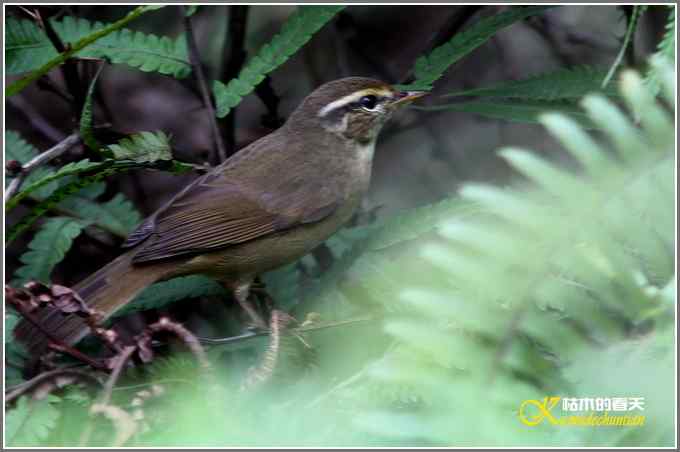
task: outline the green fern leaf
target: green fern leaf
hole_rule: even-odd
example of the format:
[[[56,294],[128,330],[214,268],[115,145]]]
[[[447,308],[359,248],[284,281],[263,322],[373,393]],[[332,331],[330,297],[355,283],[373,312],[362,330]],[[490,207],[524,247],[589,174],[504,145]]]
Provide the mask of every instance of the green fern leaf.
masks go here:
[[[430,90],[434,82],[439,79],[450,66],[486,42],[499,31],[525,18],[542,13],[552,6],[531,6],[529,7],[513,7],[508,11],[480,20],[469,28],[457,34],[448,42],[434,49],[430,54],[419,57],[416,62],[413,70],[416,80],[408,86],[408,89]]]
[[[61,399],[54,396],[50,395],[43,400],[33,400],[25,396],[20,397],[17,402],[15,407],[6,411],[5,430],[5,440],[7,445],[14,447],[27,447],[46,446],[45,441],[50,431],[55,427],[60,415],[59,410],[53,405]]]
[[[43,177],[28,184],[25,183],[20,192],[7,202],[5,208],[7,212],[16,207],[21,201],[33,193],[38,197],[43,198],[54,191],[54,187],[60,184],[56,183],[59,179],[110,166],[110,162],[92,162],[86,159],[76,162],[70,163],[62,167],[57,172],[49,171],[42,171]],[[37,192],[48,186],[48,190],[42,190],[39,194]],[[38,179],[35,176],[31,179]]]
[[[40,36],[33,33],[22,33],[30,25],[13,26],[13,32],[8,37],[14,38],[19,35],[18,44],[8,56],[13,58],[12,67],[24,69],[34,57],[43,63],[28,74],[20,78],[6,87],[5,92],[6,96],[15,95],[31,83],[72,57],[100,40],[121,29],[129,23],[148,11],[159,9],[152,5],[138,6],[121,19],[115,22],[93,30],[88,23],[78,23],[72,18],[63,20],[61,31],[66,34],[60,37],[70,44],[69,49],[61,53],[47,58],[47,61],[39,55],[26,55],[18,52],[40,46],[39,42],[30,40]],[[149,70],[150,65],[158,69],[167,63],[158,64],[157,59],[149,57],[147,61],[132,52],[135,56],[130,57],[131,49],[139,49],[139,43],[144,41],[144,37],[139,38],[134,34],[135,43],[129,48],[124,47],[131,39],[132,32],[123,31],[119,34],[125,36],[120,42],[110,43],[109,50],[119,43],[122,47],[122,52],[114,52],[105,56],[115,62],[124,61],[128,64],[137,66],[142,70]],[[82,25],[88,31],[82,35],[74,35],[71,41],[69,33],[78,31],[70,27]],[[163,42],[158,46],[168,48],[167,43]],[[154,43],[148,43],[150,48],[154,48]],[[55,28],[59,28],[59,24],[55,22]]]
[[[576,67],[578,68],[561,69],[551,72],[534,76],[524,79],[505,82],[495,86],[486,88],[478,88],[456,92],[441,97],[448,97],[469,96],[532,100],[539,101],[571,101],[578,100],[584,96],[593,92],[601,91],[601,82],[606,74],[605,70],[586,67]],[[604,92],[608,97],[618,97],[618,92],[615,87],[605,88]]]
[[[123,29],[112,33],[78,52],[75,56],[90,58],[104,58],[115,64],[126,64],[146,72],[155,72],[180,78],[186,77],[190,70],[184,36],[174,39]],[[9,74],[17,74],[37,69],[58,55],[52,44],[42,30],[32,21],[9,18],[6,25],[6,51],[7,70]],[[66,16],[60,21],[51,21],[55,31],[65,43],[72,43],[92,33],[103,29],[110,25],[98,22],[91,22],[85,19]]]
[[[22,285],[30,280],[36,280],[46,284],[50,284],[50,275],[54,267],[61,262],[72,245],[74,239],[80,234],[87,224],[75,219],[63,217],[55,217],[47,220],[28,246],[29,250],[19,258],[23,265],[15,271],[13,285],[18,286]]]
[[[129,200],[123,194],[118,194],[108,202],[102,203],[94,202],[82,196],[75,195],[65,198],[60,204],[61,207],[78,218],[88,220],[119,237],[125,238],[141,221],[141,215]]]
[[[95,137],[92,128],[93,119],[92,102],[92,98],[97,81],[105,65],[101,64],[91,82],[87,92],[80,119],[80,135],[84,143],[92,150],[99,150],[102,146]]]
[[[107,146],[107,150],[110,151],[117,160],[129,160],[140,163],[152,162],[160,160],[172,160],[172,155],[169,141],[170,139],[163,131],[153,132],[145,132],[147,131],[134,134],[119,141],[118,143]]]
[[[540,114],[546,111],[556,111],[577,121],[583,126],[589,129],[595,128],[590,120],[577,105],[567,102],[534,101],[526,100],[500,100],[495,101],[475,101],[440,105],[428,107],[412,107],[417,109],[430,111],[441,110],[446,110],[470,113],[489,118],[515,122],[536,124],[540,122],[539,118]]]
[[[157,308],[183,299],[200,297],[205,296],[228,296],[227,291],[214,280],[203,276],[196,275],[175,278],[154,284],[143,291],[128,305],[115,313],[115,316],[123,315],[132,312]]]
[[[13,131],[7,131],[5,135],[6,144],[5,149],[5,158],[8,160],[17,160],[20,164],[25,164],[38,155],[38,150],[21,138],[17,132]],[[45,179],[53,174],[52,170],[44,166],[35,169],[24,181],[23,187],[29,186],[37,181]],[[43,185],[40,189],[35,192],[35,196],[44,197],[49,196],[59,185],[55,182],[50,182]],[[5,180],[5,187],[13,177],[8,175]]]
[[[225,84],[219,81],[214,81],[213,90],[216,101],[216,113],[219,118],[226,116],[232,108],[236,106],[244,96],[250,93],[265,77],[269,73],[285,62],[306,43],[310,40],[312,36],[337,14],[345,6],[300,6],[288,19],[278,34],[267,44],[260,49],[257,55],[252,58],[241,71],[238,77]]]
[[[666,31],[658,46],[655,54],[658,59],[666,59],[671,62],[675,62],[676,30],[675,20],[676,14],[676,6],[669,6],[670,12],[666,26]],[[654,94],[657,94],[661,85],[660,80],[660,74],[657,66],[651,65],[646,75],[646,82]]]

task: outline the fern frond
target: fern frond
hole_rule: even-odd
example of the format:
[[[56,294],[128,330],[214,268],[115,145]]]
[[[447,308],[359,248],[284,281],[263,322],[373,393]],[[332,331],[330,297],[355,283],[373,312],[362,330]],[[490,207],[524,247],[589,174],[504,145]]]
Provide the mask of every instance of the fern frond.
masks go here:
[[[588,94],[602,90],[601,83],[606,74],[606,70],[583,66],[584,67],[565,68],[542,74],[531,76],[525,79],[509,81],[488,88],[478,88],[446,94],[441,97],[471,96],[529,100],[536,101],[571,101],[578,100]],[[611,97],[619,96],[615,87],[611,86],[604,89],[604,94]]]
[[[75,219],[64,217],[56,217],[46,220],[40,231],[35,236],[28,246],[29,250],[19,258],[23,265],[17,269],[14,276],[13,285],[18,286],[22,285],[30,280],[36,280],[46,284],[50,284],[50,275],[54,267],[63,259],[70,248],[75,238],[80,234],[87,224]]]
[[[669,6],[670,10],[669,16],[666,25],[666,31],[658,45],[655,55],[656,59],[667,59],[668,61],[675,62],[676,32],[675,18],[676,16],[676,6]],[[655,65],[651,65],[647,72],[645,80],[653,93],[658,93],[661,84],[659,79],[662,75]]]
[[[214,81],[213,90],[216,101],[216,113],[219,118],[223,117],[260,83],[265,77],[269,73],[285,62],[305,44],[310,40],[312,36],[337,14],[345,6],[300,6],[287,20],[278,34],[273,37],[271,41],[262,47],[256,56],[251,59],[240,72],[237,78],[231,80],[226,85],[219,81]]]
[[[75,56],[87,58],[103,58],[115,64],[125,64],[139,69],[145,72],[155,72],[180,78],[186,77],[191,72],[184,36],[173,39],[125,29],[114,32],[79,51]],[[17,74],[35,70],[58,55],[53,45],[42,30],[33,21],[9,18],[6,23],[6,51],[7,70],[9,74]],[[107,28],[110,24],[98,22],[91,22],[85,19],[66,16],[60,21],[52,21],[53,28],[64,43],[73,43],[95,32]]]
[[[118,316],[137,311],[158,308],[170,303],[189,298],[195,298],[205,296],[228,296],[227,291],[215,281],[207,277],[196,275],[175,278],[154,284],[143,291],[129,304],[114,314]]]
[[[567,171],[530,151],[505,148],[500,155],[535,185],[504,189],[483,185],[466,185],[460,194],[484,214],[439,221],[439,240],[421,236],[419,245],[389,254],[389,258],[370,252],[355,261],[350,271],[354,298],[383,304],[390,314],[384,328],[397,345],[367,374],[380,386],[411,385],[421,405],[398,413],[392,405],[369,405],[354,425],[377,437],[389,437],[398,422],[403,444],[509,445],[556,444],[549,432],[537,428],[531,438],[515,416],[507,417],[524,399],[541,399],[547,394],[639,394],[657,402],[657,412],[669,412],[659,395],[672,391],[672,378],[660,371],[644,385],[638,384],[649,364],[647,346],[627,340],[645,333],[662,351],[671,352],[674,297],[670,301],[659,295],[674,284],[674,130],[672,120],[636,75],[626,73],[621,86],[623,97],[640,120],[641,129],[603,95],[589,95],[582,103],[591,121],[602,128],[609,143],[594,139],[574,122],[560,114],[541,115],[540,120],[580,165],[579,172]],[[635,357],[626,368],[634,375],[617,385],[600,384],[602,367],[589,379],[582,379],[586,366],[613,361],[633,352]],[[591,436],[576,434],[558,440],[558,444],[585,445],[615,444],[623,439],[604,433]],[[640,442],[657,446],[656,438],[671,438],[672,422],[659,421],[658,425],[640,428]],[[469,412],[481,413],[495,425],[492,436],[469,427]],[[655,368],[662,369],[672,360],[670,352]],[[463,430],[450,430],[450,425],[467,425]]]
[[[6,160],[16,160],[23,165],[31,160],[38,155],[38,150],[21,138],[17,132],[9,130],[5,134],[5,156]],[[49,168],[42,166],[35,169],[24,181],[23,187],[31,186],[34,183],[45,178],[49,177],[54,173]],[[36,191],[35,195],[41,197],[49,196],[59,185],[54,182],[49,182]],[[8,175],[5,180],[5,187],[13,177]]]
[[[139,163],[153,162],[160,160],[172,160],[172,155],[170,145],[170,137],[161,131],[153,132],[143,131],[122,139],[116,144],[107,145],[107,150],[111,152],[116,160],[130,160]]]
[[[29,184],[24,184],[20,192],[9,200],[6,204],[5,210],[9,211],[16,207],[21,201],[33,193],[49,185],[55,186],[58,180],[69,176],[73,176],[82,173],[91,171],[110,166],[110,162],[92,162],[86,159],[77,162],[73,162],[65,165],[56,171],[43,171],[38,176],[34,176],[33,179],[39,179]],[[48,189],[46,193],[51,193],[55,189]],[[46,191],[43,191],[40,197],[44,197]]]
[[[64,52],[52,57],[28,74],[24,76],[7,86],[5,90],[5,95],[9,97],[18,93],[31,83],[50,71],[51,69],[60,65],[70,58],[76,55],[82,50],[103,38],[121,29],[132,21],[148,11],[156,10],[159,7],[151,5],[147,5],[137,7],[121,19],[113,23],[107,25],[100,29],[92,30],[84,36],[78,38],[74,42],[70,42],[69,48]],[[127,57],[128,64],[133,61],[142,71],[148,64],[142,59],[137,57],[131,58]],[[31,34],[28,38],[22,35],[19,48],[26,45],[26,40],[37,37]],[[110,56],[113,62],[120,58],[127,59],[115,54]],[[21,67],[27,63],[20,62],[14,63],[14,67]],[[15,28],[15,31],[24,31],[24,26]],[[20,57],[19,60],[24,61],[25,57]],[[157,67],[154,61],[153,66]]]
[[[576,105],[569,102],[561,102],[503,99],[498,100],[473,101],[424,107],[413,107],[411,108],[427,111],[445,110],[476,114],[488,118],[523,123],[539,123],[539,115],[546,111],[556,111],[577,121],[586,128],[593,128],[590,118],[582,113],[581,109]]]
[[[125,238],[141,221],[141,215],[131,202],[122,194],[119,193],[110,200],[103,203],[94,202],[84,197],[76,195],[65,198],[60,204],[61,208],[78,218],[91,221],[99,227],[108,231],[119,237]]]
[[[413,71],[416,80],[408,86],[409,89],[430,90],[434,82],[439,79],[450,66],[486,42],[499,31],[525,18],[542,13],[553,6],[530,6],[528,7],[513,7],[508,11],[483,19],[454,36],[450,41],[434,49],[430,54],[419,57],[416,62]]]
[[[51,430],[55,427],[60,415],[59,410],[54,406],[60,399],[50,394],[49,396],[41,400],[33,400],[26,396],[20,397],[15,407],[6,411],[5,428],[5,440],[7,445],[15,447],[28,447],[45,446],[45,440]]]
[[[80,135],[84,143],[91,149],[96,151],[102,146],[95,137],[92,129],[93,121],[93,111],[92,98],[95,86],[104,67],[103,63],[98,69],[89,86],[83,106],[83,109],[80,116],[80,122],[79,127]]]

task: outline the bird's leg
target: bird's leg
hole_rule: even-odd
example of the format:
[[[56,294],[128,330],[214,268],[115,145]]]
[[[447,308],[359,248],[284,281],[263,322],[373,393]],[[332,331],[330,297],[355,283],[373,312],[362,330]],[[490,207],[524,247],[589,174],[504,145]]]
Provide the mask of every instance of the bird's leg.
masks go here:
[[[239,304],[246,312],[253,322],[256,327],[264,329],[268,329],[268,325],[257,311],[249,299],[250,287],[250,282],[239,284],[232,288],[234,296]]]

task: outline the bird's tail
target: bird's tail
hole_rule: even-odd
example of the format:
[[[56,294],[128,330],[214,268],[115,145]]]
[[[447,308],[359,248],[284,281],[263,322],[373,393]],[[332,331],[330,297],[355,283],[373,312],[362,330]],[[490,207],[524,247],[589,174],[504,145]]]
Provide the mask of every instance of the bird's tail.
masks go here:
[[[165,264],[152,265],[137,267],[132,265],[133,252],[131,251],[122,255],[92,275],[73,287],[89,307],[96,310],[102,320],[108,318],[117,310],[132,301],[135,296],[147,286],[160,279],[167,273],[169,267]],[[65,315],[56,308],[49,306],[43,308],[39,308],[34,315],[43,328],[55,338],[68,345],[74,345],[90,333],[90,329],[82,318],[75,315]],[[50,340],[43,332],[24,318],[14,330],[15,337],[26,346],[32,357],[36,357],[42,354],[46,349]]]

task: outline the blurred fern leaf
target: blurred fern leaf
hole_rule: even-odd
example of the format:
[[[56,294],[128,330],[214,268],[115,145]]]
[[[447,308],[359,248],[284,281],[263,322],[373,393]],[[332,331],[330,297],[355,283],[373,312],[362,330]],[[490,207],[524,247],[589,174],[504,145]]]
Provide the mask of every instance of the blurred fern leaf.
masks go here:
[[[60,415],[59,410],[54,407],[55,402],[59,401],[59,398],[51,395],[41,400],[33,400],[26,396],[19,397],[15,407],[6,411],[5,428],[5,441],[8,446],[21,447],[34,447],[45,444],[42,442],[46,439],[50,431],[55,427]]]
[[[676,26],[675,22],[676,12],[676,6],[669,6],[670,11],[666,26],[666,31],[658,45],[657,50],[655,54],[656,58],[664,58],[670,61],[675,62],[676,32]],[[651,65],[647,72],[645,81],[654,93],[658,93],[660,88],[660,76],[655,65]]]

